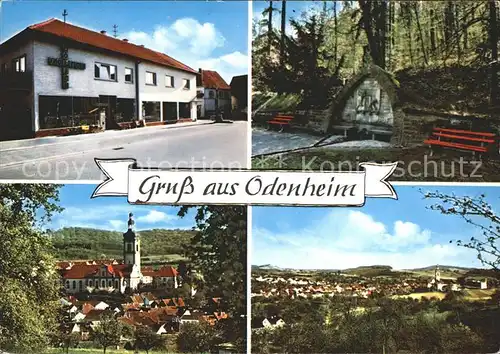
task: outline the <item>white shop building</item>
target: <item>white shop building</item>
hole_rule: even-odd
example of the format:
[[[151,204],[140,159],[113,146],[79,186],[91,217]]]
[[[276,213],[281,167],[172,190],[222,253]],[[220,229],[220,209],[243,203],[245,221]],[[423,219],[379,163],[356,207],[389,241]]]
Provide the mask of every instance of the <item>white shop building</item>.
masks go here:
[[[102,130],[144,125],[154,125],[197,120],[197,98],[196,79],[199,72],[165,54],[131,43],[126,39],[119,39],[102,32],[96,32],[54,19],[50,20],[30,26],[0,45],[0,127],[5,139],[64,134],[84,129]]]

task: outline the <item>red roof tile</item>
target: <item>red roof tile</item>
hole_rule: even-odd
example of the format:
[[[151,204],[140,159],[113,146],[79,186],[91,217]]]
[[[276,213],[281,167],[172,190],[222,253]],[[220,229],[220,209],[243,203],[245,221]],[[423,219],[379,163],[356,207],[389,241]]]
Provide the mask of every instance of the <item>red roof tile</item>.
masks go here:
[[[145,267],[141,268],[141,272],[144,276],[159,277],[176,277],[178,274],[177,270],[171,266],[164,266],[160,268],[156,270],[155,270],[151,267]]]
[[[94,309],[94,306],[93,305],[89,303],[85,303],[82,307],[82,311],[81,312],[86,315],[87,314],[92,310]]]
[[[106,35],[67,23],[64,23],[57,19],[50,19],[48,20],[28,27],[28,30],[39,32],[48,33],[56,36],[65,38],[97,48],[108,50],[121,54],[148,61],[157,64],[197,74],[195,70],[184,64],[165,54]]]
[[[202,86],[205,88],[222,89],[226,90],[230,90],[231,88],[219,74],[218,72],[214,71],[207,70],[203,70],[201,71],[202,81]]]
[[[68,270],[63,271],[62,277],[65,279],[82,279],[91,277],[97,275],[103,266],[98,264],[94,265],[84,264],[76,264]],[[131,265],[123,264],[117,264],[115,265],[105,265],[108,275],[114,275],[119,277],[123,277],[131,271]]]

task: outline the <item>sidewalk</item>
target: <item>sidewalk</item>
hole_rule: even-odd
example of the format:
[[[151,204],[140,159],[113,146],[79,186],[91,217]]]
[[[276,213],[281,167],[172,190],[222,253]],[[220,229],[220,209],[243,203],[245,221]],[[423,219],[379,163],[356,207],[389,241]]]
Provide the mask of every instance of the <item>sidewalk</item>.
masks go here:
[[[185,128],[210,124],[214,124],[214,122],[209,120],[196,120],[198,121],[187,123],[182,123],[162,125],[139,128],[119,130],[108,130],[103,132],[86,134],[82,134],[66,136],[56,136],[18,140],[6,141],[0,141],[0,152],[10,151],[42,146],[65,144],[79,142],[85,143],[94,140],[98,140],[102,141],[108,139],[114,139],[118,137],[135,136],[146,134],[167,129]]]

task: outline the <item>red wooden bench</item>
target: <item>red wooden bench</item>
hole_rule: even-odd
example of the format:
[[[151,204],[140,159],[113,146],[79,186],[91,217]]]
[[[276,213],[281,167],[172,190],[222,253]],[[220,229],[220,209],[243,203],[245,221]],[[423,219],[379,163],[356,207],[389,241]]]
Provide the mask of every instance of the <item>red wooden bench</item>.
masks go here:
[[[432,146],[438,146],[446,148],[452,148],[460,150],[471,151],[474,156],[477,152],[481,157],[481,154],[495,151],[496,143],[496,134],[487,132],[478,132],[454,129],[442,128],[434,128],[431,136],[423,142],[431,147],[431,157],[432,155]]]
[[[270,128],[273,124],[279,126],[280,130],[278,131],[282,132],[283,131],[285,127],[290,127],[291,122],[294,118],[293,116],[283,115],[279,115],[279,114],[273,118],[269,121],[267,122]]]

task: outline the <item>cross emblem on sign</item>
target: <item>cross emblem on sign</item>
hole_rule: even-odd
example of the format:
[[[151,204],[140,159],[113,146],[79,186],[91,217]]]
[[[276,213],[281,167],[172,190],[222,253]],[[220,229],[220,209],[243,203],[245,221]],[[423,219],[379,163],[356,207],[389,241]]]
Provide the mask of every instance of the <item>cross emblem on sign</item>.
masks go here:
[[[68,89],[69,87],[69,67],[67,66],[68,60],[68,49],[64,47],[62,48],[61,49],[61,59],[63,64],[61,67],[61,85],[62,89]]]
[[[61,47],[61,51],[60,58],[48,58],[48,65],[61,67],[61,85],[62,89],[69,89],[69,69],[85,70],[86,66],[85,63],[81,63],[68,60],[68,49],[65,47]]]

